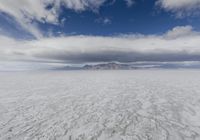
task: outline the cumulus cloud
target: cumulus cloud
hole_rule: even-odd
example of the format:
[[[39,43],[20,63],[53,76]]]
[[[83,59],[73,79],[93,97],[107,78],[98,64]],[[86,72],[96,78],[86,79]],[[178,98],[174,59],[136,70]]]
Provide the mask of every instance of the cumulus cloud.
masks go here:
[[[200,0],[157,0],[157,3],[156,4],[160,6],[167,11],[170,11],[176,14],[177,17],[180,17],[192,15],[199,14],[198,10],[200,9]]]
[[[38,40],[26,41],[20,41],[12,39],[5,37],[0,37],[0,43],[2,44],[0,47],[0,61],[34,61],[48,63],[52,62],[57,63],[64,63],[79,64],[90,63],[111,62],[113,61],[125,63],[146,61],[149,62],[172,62],[195,61],[200,61],[200,33],[193,31],[191,26],[185,26],[181,27],[176,27],[162,35],[124,35],[108,37],[98,36],[71,36],[59,37],[43,38]]]

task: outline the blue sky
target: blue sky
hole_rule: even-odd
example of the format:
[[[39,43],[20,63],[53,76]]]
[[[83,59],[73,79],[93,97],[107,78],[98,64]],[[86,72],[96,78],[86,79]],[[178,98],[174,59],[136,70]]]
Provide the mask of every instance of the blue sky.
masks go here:
[[[22,62],[46,64],[48,63],[71,64],[78,64],[108,62],[113,61],[126,63],[150,61],[161,62],[171,62],[200,61],[200,50],[199,46],[200,40],[200,0],[33,0],[7,0],[0,2],[0,55],[0,62],[4,63],[14,63],[16,65]]]
[[[165,8],[158,4],[158,1],[154,0],[129,0],[129,4],[126,0],[99,0],[103,2],[95,8],[86,6],[85,8],[77,7],[73,7],[61,5],[57,10],[58,12],[54,15],[57,19],[52,22],[47,21],[49,20],[39,21],[47,15],[37,15],[40,20],[34,19],[34,18],[27,22],[33,22],[34,26],[37,26],[37,30],[40,30],[43,36],[48,37],[48,36],[71,35],[96,35],[107,36],[119,34],[129,34],[133,33],[144,34],[161,34],[171,29],[176,26],[181,26],[190,25],[198,31],[200,27],[200,19],[198,15],[196,16],[195,14],[197,10],[188,10],[184,13],[183,9],[183,15],[180,17],[177,16],[177,12],[172,9],[171,11]],[[21,16],[15,15],[9,13],[10,11],[1,11],[0,18],[0,24],[1,32],[6,33],[6,35],[11,36],[15,38],[33,38],[36,36],[20,24],[17,20],[28,20],[23,18],[17,19]],[[53,7],[51,7],[51,1],[49,4],[44,5],[49,9]],[[15,11],[24,10],[19,8]],[[23,7],[23,0],[22,0],[21,7]],[[15,0],[20,4],[20,0]],[[190,15],[186,15],[189,11]]]

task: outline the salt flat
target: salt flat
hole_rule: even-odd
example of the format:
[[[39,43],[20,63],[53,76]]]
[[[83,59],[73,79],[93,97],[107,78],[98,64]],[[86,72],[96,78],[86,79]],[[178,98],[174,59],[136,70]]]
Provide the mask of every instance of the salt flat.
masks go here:
[[[149,70],[111,71],[58,71],[26,72],[0,72],[0,140],[200,140],[200,71],[196,70]]]

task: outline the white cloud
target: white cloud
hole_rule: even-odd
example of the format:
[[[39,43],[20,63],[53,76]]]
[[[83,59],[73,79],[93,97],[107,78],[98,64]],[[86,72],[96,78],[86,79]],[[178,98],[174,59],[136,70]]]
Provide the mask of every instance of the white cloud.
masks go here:
[[[130,7],[135,3],[134,0],[125,0],[126,3],[128,7]]]
[[[0,36],[0,43],[0,61],[31,61],[44,62],[73,63],[89,63],[108,62],[112,61],[125,62],[140,62],[142,61],[169,62],[196,61],[200,61],[200,32],[194,32],[190,26],[185,26],[183,27],[176,27],[173,29],[162,35],[125,35],[108,37],[98,36],[72,36],[58,37],[44,38],[36,40],[28,41],[20,41],[16,40],[6,37]]]
[[[36,37],[38,38],[42,37],[42,34],[40,30],[38,29],[36,24],[33,24],[34,19],[35,20],[40,22],[57,23],[57,15],[55,9],[49,10],[48,10],[45,8],[50,1],[34,0],[14,0],[16,1],[11,0],[7,0],[5,1],[0,1],[0,11],[1,11],[13,17],[24,29],[28,31]]]
[[[163,8],[168,11],[170,11],[176,13],[176,16],[179,17],[187,16],[195,14],[199,14],[198,10],[200,9],[200,0],[157,0],[157,5],[161,6]]]
[[[42,38],[43,34],[39,29],[34,21],[41,22],[41,23],[46,22],[52,24],[59,24],[58,18],[60,13],[60,9],[61,5],[66,7],[67,8],[72,9],[76,11],[90,10],[97,11],[101,5],[106,1],[104,0],[3,0],[1,1],[0,2],[0,12],[3,12],[9,15],[15,19],[22,27],[33,35],[37,38]],[[46,7],[51,6],[51,9]]]
[[[87,9],[95,11],[99,9],[103,4],[106,0],[60,0],[62,4],[63,2],[66,7],[67,8],[74,9],[72,10],[80,11],[87,10]]]
[[[110,20],[112,19],[106,18],[103,20],[104,25],[105,24],[111,24],[112,21]]]
[[[188,36],[197,34],[197,32],[193,31],[193,27],[188,25],[189,26],[178,26],[167,32],[165,35],[167,38],[173,38],[171,39],[175,38],[187,36],[186,37]]]
[[[111,24],[112,22],[113,21],[109,18],[108,17],[102,18],[104,17],[100,18],[99,18],[95,20],[95,22],[105,25]]]
[[[21,26],[24,29],[30,33],[38,39],[43,37],[43,33],[39,28],[35,22],[46,23],[63,25],[62,21],[59,21],[58,18],[61,12],[60,10],[61,6],[63,6],[69,9],[76,10],[74,11],[79,11],[90,10],[96,13],[99,9],[107,0],[1,0],[0,3],[0,12],[3,12],[7,14],[16,20]],[[134,3],[133,0],[124,0],[127,4],[127,6],[131,6]],[[110,19],[105,19],[104,23],[110,23]]]

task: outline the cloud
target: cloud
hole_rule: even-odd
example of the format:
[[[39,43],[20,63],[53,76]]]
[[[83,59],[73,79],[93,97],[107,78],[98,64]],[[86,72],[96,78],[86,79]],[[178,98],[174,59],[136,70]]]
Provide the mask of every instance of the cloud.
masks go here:
[[[95,63],[106,62],[110,62],[114,61],[126,63],[137,62],[144,62],[142,61],[151,62],[172,62],[195,61],[200,61],[200,33],[193,31],[191,26],[185,26],[181,27],[176,27],[162,35],[138,35],[134,34],[130,35],[124,35],[107,37],[99,36],[70,36],[56,37],[37,39],[39,40],[23,41],[17,40],[6,37],[0,37],[0,44],[2,44],[0,47],[0,61],[33,61],[43,63],[63,63],[67,64],[69,63],[74,64]]]
[[[106,24],[111,24],[112,23],[111,19],[107,18],[104,18],[103,23]]]
[[[157,0],[156,4],[159,5],[159,6],[167,11],[170,11],[176,14],[177,17],[181,17],[193,15],[199,14],[198,10],[200,9],[200,0]]]
[[[1,1],[0,4],[0,11],[5,13],[9,15],[15,19],[24,29],[28,31],[36,37],[38,38],[42,37],[42,33],[41,32],[38,28],[36,24],[33,23],[33,20],[38,20],[36,21],[42,22],[57,23],[57,18],[54,9],[52,10],[48,10],[44,7],[48,5],[44,1],[38,0],[30,1],[32,0],[21,0],[15,1],[11,0],[7,0],[5,1]]]
[[[94,21],[97,23],[99,23],[104,25],[108,25],[112,23],[112,20],[110,18],[106,17],[102,18],[99,18]]]
[[[125,0],[127,7],[130,7],[135,3],[134,0]]]
[[[62,11],[60,10],[62,6],[63,7],[74,10],[74,11],[79,12],[83,11],[88,10],[95,12],[97,12],[100,8],[107,0],[1,0],[0,3],[0,12],[2,12],[10,16],[26,31],[33,35],[36,39],[42,38],[44,33],[40,30],[37,24],[38,22],[41,23],[47,23],[57,25],[63,25],[63,20],[59,21],[59,17]],[[133,2],[133,0],[124,0],[127,4],[127,6],[132,6]],[[110,23],[110,19],[106,19],[105,18],[104,23]],[[112,2],[115,3],[115,1]]]
[[[60,24],[58,19],[61,11],[60,10],[61,6],[77,11],[81,11],[88,10],[97,11],[99,8],[106,0],[16,0],[2,0],[4,1],[0,1],[0,12],[3,12],[14,18],[23,28],[24,29],[33,35],[37,38],[39,38],[43,37],[43,34],[38,27],[36,23],[38,22],[42,23],[59,24]]]
[[[199,34],[197,32],[193,31],[193,27],[188,25],[189,26],[178,26],[174,28],[173,29],[168,31],[165,35],[167,38],[173,38],[171,39],[176,38],[187,36],[185,37],[190,36],[197,34]]]
[[[95,11],[99,9],[101,5],[102,6],[106,0],[60,0],[60,2],[64,4],[66,8],[72,9],[78,11],[90,10]]]

